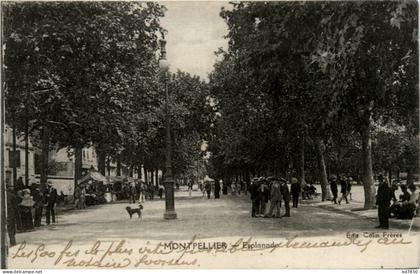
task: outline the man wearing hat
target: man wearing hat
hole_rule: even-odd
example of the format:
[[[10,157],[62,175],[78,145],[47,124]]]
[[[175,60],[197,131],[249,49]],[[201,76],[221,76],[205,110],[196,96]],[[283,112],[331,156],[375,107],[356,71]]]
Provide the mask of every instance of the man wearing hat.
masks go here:
[[[252,202],[252,217],[258,217],[256,216],[259,212],[259,208],[258,189],[258,182],[256,178],[254,178],[251,183],[249,189],[248,189],[250,193],[250,198]]]
[[[383,175],[379,175],[378,178],[379,184],[377,192],[377,196],[376,203],[378,206],[378,212],[379,224],[376,228],[388,229],[389,227],[389,212],[390,202],[392,198],[392,192],[390,186],[389,186],[387,181],[384,179]]]
[[[286,211],[284,215],[282,216],[286,217],[290,217],[290,208],[289,203],[291,199],[289,189],[287,185],[287,180],[282,178],[280,180],[282,181],[281,184],[280,188],[283,199],[285,203],[285,211]]]
[[[52,219],[52,223],[55,223],[55,205],[57,198],[57,191],[53,186],[51,181],[48,181],[47,186],[47,188],[44,193],[45,200],[46,214],[46,224],[49,225]],[[51,220],[50,218],[51,215]]]
[[[291,191],[293,202],[293,207],[297,208],[298,207],[299,195],[301,191],[301,187],[296,178],[292,178],[291,180],[292,182],[291,187]]]
[[[260,177],[259,182],[258,191],[259,209],[259,214],[263,216],[264,216],[266,209],[266,203],[268,202],[270,193],[269,192],[267,181],[264,177]]]

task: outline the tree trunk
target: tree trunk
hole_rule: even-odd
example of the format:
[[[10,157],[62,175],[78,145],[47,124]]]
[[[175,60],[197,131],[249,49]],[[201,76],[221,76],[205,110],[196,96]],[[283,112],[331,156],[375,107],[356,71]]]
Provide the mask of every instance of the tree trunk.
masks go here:
[[[152,186],[154,182],[154,172],[152,169],[150,172],[150,182]]]
[[[106,155],[104,151],[99,148],[97,148],[96,151],[97,154],[98,170],[102,175],[105,175],[106,163]]]
[[[13,175],[13,185],[16,186],[17,180],[17,168],[16,163],[17,165],[16,150],[16,127],[14,118],[13,117],[12,134],[12,141],[13,157],[12,161],[13,167],[12,165]]]
[[[372,160],[371,135],[370,137],[370,121],[366,125],[362,126],[361,132],[362,140],[362,156],[363,162],[362,160],[363,166],[363,182],[365,199],[364,206],[365,209],[370,209],[375,207],[375,194],[376,190],[375,189],[373,177]]]
[[[155,174],[155,179],[156,187],[160,186],[159,185],[159,181],[158,170],[156,167]]]
[[[148,185],[148,171],[145,167],[144,169],[144,172],[145,184]]]
[[[83,152],[81,147],[77,147],[74,149],[75,155],[75,166],[74,175],[75,173],[74,180],[74,184],[76,190],[77,182],[78,180],[82,178],[83,158],[82,160]]]
[[[117,167],[116,174],[117,176],[121,176],[121,162],[119,154],[117,157],[117,165],[116,169]]]
[[[305,185],[305,156],[304,152],[305,144],[305,138],[303,134],[301,138],[300,149],[299,168],[299,182],[302,187]]]
[[[40,186],[42,192],[46,189],[46,186],[48,178],[48,172],[49,152],[49,141],[50,143],[49,128],[45,125],[42,130],[42,146],[41,167],[40,182]]]
[[[132,177],[133,177],[134,171],[134,165],[135,164],[131,163],[129,169],[129,176]]]
[[[322,201],[328,200],[331,199],[331,195],[329,190],[326,169],[325,161],[323,153],[324,153],[324,147],[321,139],[317,139],[316,141],[316,145],[318,160],[318,164],[320,177],[320,181],[322,194]]]
[[[111,157],[109,156],[108,155],[106,164],[107,166],[107,170],[108,176],[111,176]]]
[[[29,130],[27,117],[26,115],[25,126],[25,185],[28,186],[29,184]]]

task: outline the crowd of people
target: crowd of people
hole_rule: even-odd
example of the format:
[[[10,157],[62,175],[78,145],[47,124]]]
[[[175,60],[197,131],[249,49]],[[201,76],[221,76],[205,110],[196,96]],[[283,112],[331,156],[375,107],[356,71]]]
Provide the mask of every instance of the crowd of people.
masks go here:
[[[283,178],[269,177],[259,177],[252,180],[248,188],[252,204],[251,215],[252,217],[281,218],[281,212],[282,203],[284,203],[285,212],[282,216],[285,217],[290,217],[290,201],[292,201],[293,207],[297,208],[298,204],[299,196],[301,192],[301,188],[296,178],[291,178],[291,188],[289,189],[287,180]]]
[[[332,195],[332,201],[336,204],[341,204],[341,203],[344,199],[348,205],[349,202],[349,198],[351,200],[352,198],[351,193],[352,181],[351,177],[341,176],[340,175],[338,180],[336,175],[332,175],[330,181],[330,187]],[[340,192],[341,195],[338,199],[338,183],[341,187]]]
[[[378,178],[379,183],[376,198],[376,203],[378,207],[378,214],[379,224],[376,228],[389,229],[389,218],[412,219],[416,214],[416,210],[418,210],[419,202],[419,193],[416,186],[412,183],[408,184],[409,185],[403,184],[398,185],[398,182],[394,182],[391,186],[387,179],[383,175],[379,175]],[[400,188],[402,193],[397,200],[396,196],[396,191]]]
[[[45,212],[45,220],[46,226],[56,222],[55,205],[63,199],[64,195],[61,191],[59,195],[51,182],[48,182],[46,188],[42,191],[39,184],[32,184],[29,186],[25,186],[19,182],[21,179],[20,177],[17,184],[13,186],[8,182],[6,182],[7,188],[7,207],[8,211],[7,218],[7,228],[11,246],[16,245],[15,234],[18,232],[32,231],[36,228],[41,226],[42,218]]]

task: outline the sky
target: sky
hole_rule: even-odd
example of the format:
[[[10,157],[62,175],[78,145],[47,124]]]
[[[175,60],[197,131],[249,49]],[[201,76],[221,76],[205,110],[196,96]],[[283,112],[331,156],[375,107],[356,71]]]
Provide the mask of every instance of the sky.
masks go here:
[[[228,2],[220,2],[216,1],[210,2],[204,1],[200,2],[196,1],[192,2],[187,2],[174,1],[161,3],[166,6],[167,10],[164,18],[161,19],[161,25],[168,31],[166,35],[167,43],[167,59],[170,65],[170,69],[173,73],[178,69],[188,72],[191,74],[200,76],[204,80],[208,80],[208,75],[212,70],[215,62],[217,58],[214,53],[221,47],[227,50],[227,40],[223,38],[228,32],[227,27],[224,21],[219,15],[222,6],[229,6]]]

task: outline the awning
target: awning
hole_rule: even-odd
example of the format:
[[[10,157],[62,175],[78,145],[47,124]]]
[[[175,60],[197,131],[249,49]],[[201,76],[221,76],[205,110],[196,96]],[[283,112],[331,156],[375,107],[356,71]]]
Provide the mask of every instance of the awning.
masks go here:
[[[205,182],[214,182],[215,180],[211,178],[206,175],[204,179]]]
[[[109,183],[123,182],[124,181],[124,177],[120,176],[107,176],[106,178]]]
[[[92,180],[102,182],[106,184],[108,182],[107,178],[100,173],[95,171],[90,171],[89,173],[82,178],[78,180],[78,184],[84,183],[90,180]]]

